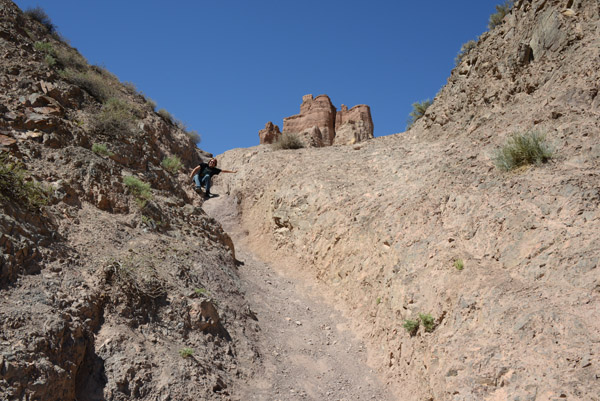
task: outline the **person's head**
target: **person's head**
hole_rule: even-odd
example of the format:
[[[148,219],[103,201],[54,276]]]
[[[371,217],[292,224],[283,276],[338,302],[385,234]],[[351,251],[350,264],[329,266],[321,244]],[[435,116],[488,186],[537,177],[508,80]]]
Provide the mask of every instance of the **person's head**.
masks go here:
[[[213,158],[209,160],[208,165],[211,167],[216,167],[217,163],[217,159]]]

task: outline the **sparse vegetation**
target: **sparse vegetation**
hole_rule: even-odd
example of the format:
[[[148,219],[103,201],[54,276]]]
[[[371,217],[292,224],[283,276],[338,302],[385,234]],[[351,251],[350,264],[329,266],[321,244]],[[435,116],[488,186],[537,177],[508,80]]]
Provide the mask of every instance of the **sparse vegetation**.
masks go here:
[[[424,116],[425,112],[433,102],[428,99],[420,102],[416,102],[412,104],[413,111],[409,114],[410,118],[408,122],[407,129],[408,129],[417,121]]]
[[[183,166],[183,164],[181,160],[178,156],[170,156],[172,157],[167,157],[162,160],[161,164],[163,168],[169,172],[174,175],[178,173],[178,172]]]
[[[94,129],[97,131],[114,136],[128,136],[136,132],[136,122],[137,118],[135,114],[137,110],[127,102],[118,98],[109,98],[103,106],[100,113],[96,114],[92,123]]]
[[[298,149],[306,147],[303,142],[298,135],[291,133],[284,133],[279,137],[277,141],[272,144],[272,148],[276,150],[291,149]]]
[[[65,79],[78,86],[84,89],[98,100],[104,102],[113,97],[116,91],[112,86],[101,74],[91,71],[81,72],[70,69],[66,69],[60,73]]]
[[[153,111],[155,111],[157,106],[156,102],[152,99],[144,95],[143,96],[146,103],[151,109]]]
[[[407,319],[404,321],[403,328],[408,332],[410,336],[415,336],[417,332],[420,325],[420,324],[419,320],[413,320]]]
[[[180,350],[179,351],[180,356],[184,358],[187,358],[193,356],[194,352],[195,351],[191,348],[187,348],[187,347]]]
[[[209,291],[204,288],[194,288],[194,291],[196,295],[201,296],[210,296],[210,295]]]
[[[97,154],[104,156],[108,156],[109,157],[114,155],[114,153],[109,150],[105,144],[100,144],[96,143],[92,145],[92,151]]]
[[[429,314],[419,314],[419,318],[421,321],[426,332],[432,332],[435,328],[435,322],[433,317]]]
[[[20,162],[11,161],[6,153],[0,151],[0,200],[3,203],[10,200],[16,201],[29,207],[36,208],[47,205],[49,196],[49,190],[45,188],[40,184],[32,179]]]
[[[504,18],[510,11],[513,5],[513,0],[507,0],[502,4],[495,6],[496,12],[490,16],[488,24],[488,28],[491,30],[497,26],[502,24]]]
[[[193,130],[187,131],[186,129],[185,134],[196,144],[197,144],[201,142],[201,137],[199,133],[195,130]]]
[[[456,259],[454,262],[454,266],[457,270],[462,271],[464,268],[464,263],[462,259]]]
[[[161,116],[165,121],[171,124],[175,123],[174,122],[173,116],[165,109],[159,109],[157,112],[157,114]]]
[[[510,136],[502,147],[495,152],[493,159],[495,166],[501,170],[505,171],[509,171],[522,166],[533,164],[537,165],[546,162],[552,158],[553,153],[550,147],[545,140],[545,135],[538,132],[528,132],[524,133],[515,133]]]
[[[152,199],[152,196],[150,184],[146,183],[142,181],[136,177],[132,176],[127,176],[122,180],[131,193],[136,197],[136,201],[139,207],[143,208],[148,200]]]
[[[72,48],[62,47],[62,46],[55,49],[53,54],[63,69],[71,69],[84,72],[88,70],[89,65],[86,59],[76,50]]]
[[[38,41],[34,43],[34,48],[39,51],[49,54],[54,54],[55,52],[53,47],[51,43]]]
[[[42,24],[47,30],[51,34],[56,32],[56,26],[52,22],[50,18],[44,10],[40,7],[33,8],[29,8],[23,13],[28,17]]]
[[[455,65],[458,66],[462,61],[465,56],[476,47],[477,43],[475,40],[469,40],[469,41],[463,44],[459,52],[455,58]]]

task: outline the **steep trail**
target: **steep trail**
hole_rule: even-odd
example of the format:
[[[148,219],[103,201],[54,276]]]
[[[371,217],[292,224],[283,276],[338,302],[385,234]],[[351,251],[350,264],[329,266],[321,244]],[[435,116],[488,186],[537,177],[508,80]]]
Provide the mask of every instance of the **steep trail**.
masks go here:
[[[324,291],[297,267],[287,263],[272,264],[258,259],[247,246],[245,233],[240,231],[234,201],[226,195],[224,189],[214,186],[214,192],[222,195],[204,202],[203,208],[212,217],[218,220],[234,240],[237,259],[244,263],[238,268],[246,298],[257,318],[256,330],[259,331],[262,366],[258,367],[253,382],[239,383],[233,394],[243,400],[390,400],[396,399],[385,387],[371,367],[367,363],[368,355],[364,344],[355,336],[351,323],[323,297]]]

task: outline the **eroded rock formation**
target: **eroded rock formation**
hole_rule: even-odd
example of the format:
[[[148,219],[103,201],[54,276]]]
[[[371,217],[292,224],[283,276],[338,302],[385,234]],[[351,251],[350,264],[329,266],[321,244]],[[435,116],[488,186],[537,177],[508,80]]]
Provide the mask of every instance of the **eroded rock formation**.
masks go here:
[[[373,138],[373,123],[369,106],[365,105],[358,105],[349,109],[344,104],[339,112],[326,94],[314,97],[311,93],[303,96],[299,114],[283,119],[283,134],[297,134],[307,146],[316,147],[349,144],[360,142]],[[263,130],[259,131],[260,144],[273,143],[278,137],[270,121]]]

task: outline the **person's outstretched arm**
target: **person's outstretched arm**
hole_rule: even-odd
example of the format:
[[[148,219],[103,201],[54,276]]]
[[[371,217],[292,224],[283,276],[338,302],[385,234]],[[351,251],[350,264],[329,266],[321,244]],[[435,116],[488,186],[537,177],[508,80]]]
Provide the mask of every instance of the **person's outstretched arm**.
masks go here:
[[[226,173],[237,173],[237,171],[233,171],[227,170],[222,169],[221,172]]]
[[[194,168],[190,175],[190,178],[193,178],[194,176],[198,171],[201,167],[199,164],[198,166]]]

